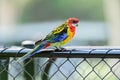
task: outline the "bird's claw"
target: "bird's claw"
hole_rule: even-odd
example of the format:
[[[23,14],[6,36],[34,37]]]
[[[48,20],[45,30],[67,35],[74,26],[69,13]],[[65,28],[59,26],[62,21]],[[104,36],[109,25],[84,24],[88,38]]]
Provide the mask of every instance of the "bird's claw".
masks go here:
[[[66,51],[66,49],[64,48],[56,48],[55,51]]]
[[[65,48],[61,48],[61,51],[66,51],[66,49]]]

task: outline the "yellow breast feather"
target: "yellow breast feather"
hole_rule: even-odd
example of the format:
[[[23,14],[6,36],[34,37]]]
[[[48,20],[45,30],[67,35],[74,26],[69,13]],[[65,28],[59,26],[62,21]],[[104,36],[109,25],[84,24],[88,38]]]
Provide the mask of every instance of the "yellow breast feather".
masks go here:
[[[70,30],[69,27],[67,32],[68,36],[65,40],[61,42],[61,45],[63,45],[67,43],[72,39],[74,35],[73,34]]]

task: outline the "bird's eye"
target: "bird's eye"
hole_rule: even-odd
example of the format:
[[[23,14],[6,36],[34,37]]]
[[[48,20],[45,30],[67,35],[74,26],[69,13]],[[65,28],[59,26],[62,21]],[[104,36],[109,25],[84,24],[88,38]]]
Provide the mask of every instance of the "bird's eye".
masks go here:
[[[72,23],[76,23],[78,21],[73,20]]]

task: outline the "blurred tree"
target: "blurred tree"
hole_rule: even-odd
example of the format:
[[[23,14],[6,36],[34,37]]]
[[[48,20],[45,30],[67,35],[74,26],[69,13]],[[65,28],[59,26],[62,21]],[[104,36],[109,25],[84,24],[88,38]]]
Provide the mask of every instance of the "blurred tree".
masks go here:
[[[15,26],[18,18],[20,16],[18,16],[21,12],[27,3],[31,1],[29,0],[23,0],[25,1],[17,0],[0,0],[0,37],[2,42],[2,39],[4,43],[4,39],[5,40],[9,39],[7,38],[11,36],[14,30],[14,27],[12,26]]]
[[[26,7],[26,9],[24,9],[23,15],[21,21],[24,22],[32,22],[37,21],[52,20],[61,19],[65,19],[69,17],[77,17],[81,19],[82,20],[95,20],[93,21],[100,20],[98,21],[104,20],[103,12],[102,1],[100,0],[39,0],[41,1],[37,0],[35,1]]]
[[[120,45],[120,35],[119,37],[120,33],[120,0],[103,0],[105,4],[105,8],[106,16],[108,23],[110,33],[109,36],[109,45],[113,45],[118,46]]]

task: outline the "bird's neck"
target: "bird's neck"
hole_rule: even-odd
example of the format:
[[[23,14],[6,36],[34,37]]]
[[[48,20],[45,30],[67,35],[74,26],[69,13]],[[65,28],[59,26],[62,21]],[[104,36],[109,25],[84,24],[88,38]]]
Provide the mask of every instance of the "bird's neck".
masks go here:
[[[72,24],[68,24],[68,26],[70,30],[73,34],[74,35],[76,30],[76,26],[75,28]]]

